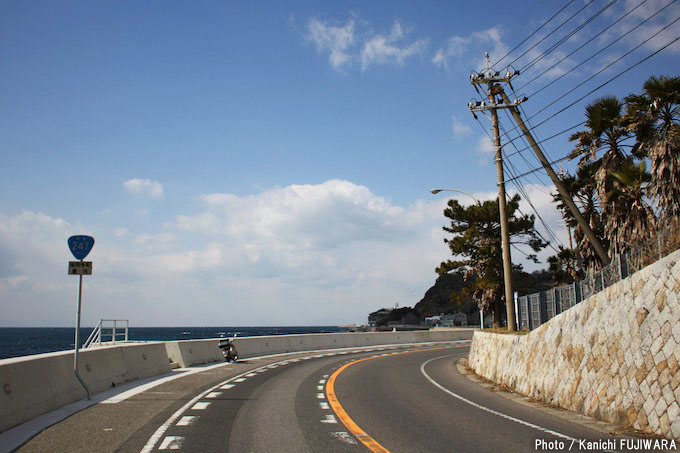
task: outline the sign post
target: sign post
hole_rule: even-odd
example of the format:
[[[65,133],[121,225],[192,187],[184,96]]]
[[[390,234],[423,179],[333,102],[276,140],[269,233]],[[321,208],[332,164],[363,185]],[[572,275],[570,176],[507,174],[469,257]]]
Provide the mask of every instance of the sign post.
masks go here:
[[[75,337],[74,368],[74,374],[86,391],[88,400],[91,399],[90,392],[78,372],[78,360],[80,345],[80,340],[79,335],[81,315],[83,275],[91,275],[92,271],[92,262],[86,262],[82,260],[89,254],[94,244],[94,238],[90,236],[76,235],[78,236],[71,236],[68,240],[68,245],[73,255],[78,261],[69,261],[68,275],[79,275],[79,283],[76,324]]]

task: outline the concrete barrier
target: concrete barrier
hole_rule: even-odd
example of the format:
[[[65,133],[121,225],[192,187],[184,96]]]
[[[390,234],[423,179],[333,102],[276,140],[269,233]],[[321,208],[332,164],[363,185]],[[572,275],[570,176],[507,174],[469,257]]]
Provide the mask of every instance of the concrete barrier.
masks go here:
[[[472,338],[474,329],[469,328],[433,331],[417,331],[337,333],[246,337],[235,338],[234,343],[241,358],[249,358],[266,355],[317,350],[381,345],[444,341],[467,340]],[[183,367],[224,360],[218,346],[219,339],[171,341],[165,343],[169,359]]]
[[[75,377],[73,371],[73,351],[51,353],[0,360],[0,432],[62,406],[86,398],[85,391]],[[185,367],[224,360],[218,346],[218,339],[140,343],[100,347],[81,351],[79,358],[79,371],[92,395],[128,381],[170,372],[170,361]],[[393,344],[419,343],[443,341],[468,340],[473,337],[473,328],[436,331],[409,331],[366,333],[340,333],[244,337],[238,338],[234,341],[241,359],[276,354],[316,350],[349,348]]]
[[[60,352],[0,360],[0,432],[47,412],[86,397],[85,391],[75,377],[73,370],[73,351]],[[128,381],[156,375],[170,371],[170,363],[163,343],[141,343],[81,350],[79,358],[79,372],[92,394],[97,393]]]
[[[224,360],[221,351],[218,347],[218,339],[210,339],[208,340],[189,340],[169,341],[165,342],[167,356],[170,361],[177,363],[181,367],[186,367]]]

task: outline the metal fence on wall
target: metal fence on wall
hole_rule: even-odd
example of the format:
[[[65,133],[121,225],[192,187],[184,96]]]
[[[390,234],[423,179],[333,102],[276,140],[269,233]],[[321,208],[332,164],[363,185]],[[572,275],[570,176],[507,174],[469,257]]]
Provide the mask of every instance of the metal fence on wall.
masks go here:
[[[521,296],[517,300],[517,314],[519,328],[523,330],[532,330],[584,300],[669,254],[678,248],[678,230],[664,230],[654,239],[632,248],[624,254],[615,255],[610,264],[599,271],[578,282],[553,288],[547,291]]]

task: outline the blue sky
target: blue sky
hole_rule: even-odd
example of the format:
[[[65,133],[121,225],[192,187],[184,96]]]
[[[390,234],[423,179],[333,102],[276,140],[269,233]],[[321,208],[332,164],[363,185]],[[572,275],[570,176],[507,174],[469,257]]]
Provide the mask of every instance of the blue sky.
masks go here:
[[[496,192],[496,172],[487,135],[491,123],[483,116],[476,122],[466,104],[477,96],[469,81],[470,71],[482,69],[485,50],[497,61],[568,2],[491,2],[482,9],[469,2],[86,2],[0,2],[0,156],[0,326],[72,325],[77,278],[66,276],[67,238],[74,233],[95,236],[93,277],[86,277],[83,320],[92,325],[100,318],[130,318],[132,325],[273,325],[363,323],[368,313],[382,306],[414,305],[435,280],[434,268],[448,256],[443,237],[445,194],[430,195],[431,187],[457,188],[489,200]],[[533,122],[542,120],[679,36],[678,23],[658,31],[680,15],[674,4],[585,64],[535,96],[531,95],[666,5],[668,1],[618,1],[553,52],[515,79],[515,88],[546,72],[517,93],[530,96],[523,108],[529,116],[550,104]],[[605,94],[624,96],[639,89],[650,74],[677,75],[679,46],[675,44],[536,129],[541,138],[583,121],[583,105]],[[566,243],[566,232],[550,201],[550,180],[543,175],[523,180],[530,198],[560,240]],[[596,1],[512,64],[519,69],[610,2]],[[557,17],[501,63],[500,70],[587,3],[574,0]],[[557,103],[553,100],[639,44],[636,50]],[[548,142],[546,152],[555,159],[571,150],[566,134]],[[537,164],[529,153],[525,162],[517,156],[510,160],[520,173]],[[638,6],[601,36],[595,35]],[[554,67],[555,63],[583,44],[583,48]],[[511,122],[502,114],[501,123],[510,130]],[[513,250],[513,260],[522,262],[522,254]]]

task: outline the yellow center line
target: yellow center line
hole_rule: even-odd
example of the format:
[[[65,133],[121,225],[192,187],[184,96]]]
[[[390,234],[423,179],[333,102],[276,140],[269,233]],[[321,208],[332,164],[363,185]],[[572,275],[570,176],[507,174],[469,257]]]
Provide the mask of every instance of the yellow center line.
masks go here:
[[[358,359],[344,365],[334,372],[328,379],[326,385],[326,395],[330,405],[338,418],[351,433],[373,452],[386,452],[390,452],[364,431],[351,419],[338,400],[335,391],[335,382],[340,373],[350,366],[368,360],[410,353],[436,350],[454,348],[469,347],[468,344],[463,346],[450,346],[406,351]]]

